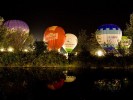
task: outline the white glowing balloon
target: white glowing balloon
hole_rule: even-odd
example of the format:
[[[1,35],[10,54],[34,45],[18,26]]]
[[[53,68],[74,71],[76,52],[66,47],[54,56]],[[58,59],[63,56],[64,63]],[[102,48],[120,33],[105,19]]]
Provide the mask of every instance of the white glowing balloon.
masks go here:
[[[63,45],[64,50],[68,53],[71,53],[72,51],[76,46],[78,42],[78,41],[77,37],[73,34],[69,33],[66,34],[66,39],[64,44]]]

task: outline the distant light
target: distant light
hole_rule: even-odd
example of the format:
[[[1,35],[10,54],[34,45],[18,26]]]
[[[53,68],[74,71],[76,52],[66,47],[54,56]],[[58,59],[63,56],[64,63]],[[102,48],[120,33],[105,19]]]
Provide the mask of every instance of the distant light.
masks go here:
[[[6,50],[9,52],[13,52],[15,50],[11,47],[10,47]]]
[[[6,50],[4,48],[0,48],[0,51],[3,52]]]
[[[75,56],[79,55],[78,54],[78,52],[75,52]]]
[[[63,54],[67,57],[65,58],[68,59],[68,53]]]
[[[26,52],[28,52],[28,49],[24,49],[23,51]]]
[[[99,49],[96,53],[96,55],[100,57],[100,56],[104,56],[104,53],[100,50]]]

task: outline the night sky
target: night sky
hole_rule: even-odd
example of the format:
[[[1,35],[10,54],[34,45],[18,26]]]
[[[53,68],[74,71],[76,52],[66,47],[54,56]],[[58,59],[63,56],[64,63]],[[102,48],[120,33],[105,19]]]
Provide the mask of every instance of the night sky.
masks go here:
[[[30,28],[30,32],[34,35],[35,39],[40,40],[42,40],[44,32],[45,31],[47,27],[55,25],[62,26],[60,27],[64,28],[65,32],[68,33],[78,34],[81,29],[83,29],[87,30],[87,34],[94,33],[99,26],[103,24],[114,24],[118,25],[123,31],[126,27],[126,23],[130,22],[129,21],[130,15],[133,11],[133,1],[129,0],[131,1],[125,0],[128,2],[113,0],[115,1],[111,1],[105,0],[107,1],[100,1],[102,0],[97,1],[93,0],[94,1],[85,0],[87,1],[81,0],[77,1],[71,0],[51,0],[45,1],[47,0],[41,1],[37,0],[30,3],[28,3],[28,0],[21,0],[15,1],[11,0],[11,1],[5,1],[3,2],[3,6],[0,7],[0,16],[2,16],[5,20],[6,21],[12,19],[17,19],[25,21],[29,26]],[[6,3],[8,2],[8,6]]]

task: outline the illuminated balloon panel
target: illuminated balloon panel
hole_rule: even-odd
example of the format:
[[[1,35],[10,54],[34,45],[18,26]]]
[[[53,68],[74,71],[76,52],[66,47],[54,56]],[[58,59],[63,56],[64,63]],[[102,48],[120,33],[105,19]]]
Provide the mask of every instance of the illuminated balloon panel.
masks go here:
[[[65,52],[71,53],[72,51],[76,46],[78,41],[77,37],[73,34],[69,33],[66,34],[66,39],[64,45],[63,43],[63,48],[67,51]]]
[[[99,44],[104,48],[107,48],[110,47],[108,48],[112,47],[116,49],[117,49],[119,41],[120,42],[121,41],[122,33],[121,29],[116,25],[112,24],[105,24],[99,27],[97,32],[96,33],[96,38]]]
[[[122,44],[120,44],[122,48],[126,48],[125,49],[130,47],[130,46],[132,42],[133,41],[126,36],[122,36],[121,42],[120,43]]]
[[[48,50],[57,50],[61,48],[65,41],[65,32],[63,28],[58,26],[50,26],[52,27],[48,27],[44,33],[44,36],[43,41],[47,42],[48,46]]]
[[[5,22],[4,25],[5,26],[9,29],[13,31],[18,31],[18,30],[22,32],[29,33],[29,26],[26,24],[27,23],[21,20],[9,20]]]

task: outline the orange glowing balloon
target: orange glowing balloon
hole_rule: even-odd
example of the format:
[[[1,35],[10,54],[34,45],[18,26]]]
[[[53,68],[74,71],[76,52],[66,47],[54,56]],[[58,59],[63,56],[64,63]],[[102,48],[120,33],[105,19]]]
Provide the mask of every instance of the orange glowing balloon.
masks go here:
[[[48,51],[49,50],[57,50],[61,48],[65,41],[65,32],[63,28],[58,26],[50,26],[52,27],[48,27],[44,33],[44,35],[43,42],[44,40],[47,44]]]

